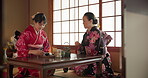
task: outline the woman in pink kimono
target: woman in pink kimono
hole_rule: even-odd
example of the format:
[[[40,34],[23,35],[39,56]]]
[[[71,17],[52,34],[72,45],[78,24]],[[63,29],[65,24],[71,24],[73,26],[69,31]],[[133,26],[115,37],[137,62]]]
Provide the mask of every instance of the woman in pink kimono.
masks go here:
[[[22,32],[16,44],[17,52],[18,57],[28,57],[28,56],[30,57],[38,55],[43,55],[44,52],[48,52],[49,50],[50,45],[49,45],[47,36],[44,30],[43,29],[45,26],[47,22],[46,20],[46,16],[42,13],[38,13],[33,16],[32,17],[32,18],[34,25],[30,25],[23,31],[25,32]],[[28,69],[19,67],[19,69],[18,67],[19,71],[17,75],[16,74],[15,78],[24,78],[24,77],[29,75],[34,77],[38,77],[39,75],[39,71],[34,69]],[[48,73],[48,75],[52,75],[54,74],[54,70],[49,70]]]
[[[77,46],[77,52],[75,53],[80,54],[84,54],[93,56],[98,55],[102,55],[106,58],[103,61],[105,66],[106,66],[105,68],[103,65],[103,73],[106,69],[108,72],[108,69],[110,73],[111,72],[112,75],[113,73],[113,71],[107,68],[106,67],[111,65],[109,64],[111,63],[109,55],[110,55],[107,51],[107,49],[105,55],[104,53],[103,55],[99,49],[100,49],[99,39],[100,41],[100,33],[101,33],[103,38],[105,38],[102,40],[106,40],[104,42],[107,46],[108,42],[110,42],[112,40],[111,36],[106,34],[106,33],[101,31],[97,26],[95,26],[93,25],[98,23],[96,22],[98,22],[93,13],[89,12],[88,12],[84,14],[83,19],[84,28],[88,29],[87,30],[83,36],[83,41],[82,39],[81,45],[79,42],[75,42],[76,48]],[[77,75],[84,76],[91,76],[95,75],[96,71],[96,64],[94,63],[95,64],[90,64],[78,66],[74,67],[74,69]],[[103,78],[112,78],[110,77],[104,76]],[[103,77],[98,77],[101,78]]]

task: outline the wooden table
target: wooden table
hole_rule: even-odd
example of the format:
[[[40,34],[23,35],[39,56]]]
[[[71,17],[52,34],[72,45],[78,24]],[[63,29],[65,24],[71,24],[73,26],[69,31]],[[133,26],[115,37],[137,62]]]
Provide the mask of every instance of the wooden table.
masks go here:
[[[62,68],[75,66],[80,65],[94,63],[98,64],[97,65],[97,69],[96,78],[98,78],[99,75],[102,74],[102,60],[101,56],[91,56],[81,55],[71,54],[71,57],[70,58],[66,58],[54,57],[55,58],[51,57],[53,58],[49,57],[35,57],[19,58],[8,58],[7,68],[8,74],[8,78],[13,78],[13,67],[16,66],[27,68],[32,69],[36,69],[40,71],[39,74],[39,78],[46,78],[47,76],[47,71],[50,69]]]

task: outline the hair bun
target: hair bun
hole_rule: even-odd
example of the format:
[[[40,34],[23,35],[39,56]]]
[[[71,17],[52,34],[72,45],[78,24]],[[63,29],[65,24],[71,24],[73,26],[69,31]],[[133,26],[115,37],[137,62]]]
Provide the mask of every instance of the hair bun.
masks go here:
[[[99,21],[95,18],[93,22],[93,24],[97,24],[98,22]]]

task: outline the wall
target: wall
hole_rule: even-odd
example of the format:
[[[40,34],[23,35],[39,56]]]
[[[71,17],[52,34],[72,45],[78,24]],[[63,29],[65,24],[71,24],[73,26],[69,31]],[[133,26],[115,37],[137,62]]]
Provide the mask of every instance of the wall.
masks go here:
[[[124,30],[125,36],[124,34],[125,43],[124,41],[125,46],[124,48],[125,52],[126,64],[126,78],[148,78],[147,70],[148,68],[148,61],[147,63],[148,55],[148,34],[147,36],[148,30],[148,8],[147,10],[148,5],[148,1],[146,0],[128,0],[126,1],[125,18],[125,26]]]
[[[14,35],[15,30],[23,31],[28,24],[28,0],[3,0],[3,12],[2,10],[3,14],[3,30],[2,28],[3,32],[2,30],[3,34],[2,32],[3,37],[2,38],[3,42],[2,45],[5,46],[6,44],[6,42],[10,40],[10,37]]]
[[[0,59],[3,60],[2,45],[2,0],[0,2],[0,40],[1,38],[0,43]],[[2,71],[3,67],[2,69],[3,61],[0,61],[0,77],[2,77]]]
[[[49,18],[49,10],[48,6],[49,8],[48,1],[50,0],[41,0],[43,1],[37,0],[3,0],[3,32],[2,30],[3,34],[3,38],[2,36],[3,43],[2,43],[4,47],[6,44],[6,42],[10,40],[10,37],[14,35],[15,30],[18,30],[22,32],[29,24],[32,24],[31,16],[36,13],[38,12],[42,12],[45,13],[46,17],[47,15],[47,21]],[[49,25],[48,27],[49,21],[45,28],[45,30],[47,33],[48,35],[49,33]],[[51,44],[51,41],[50,42]]]
[[[30,10],[29,14],[30,13],[29,15],[31,16],[36,13],[38,12],[42,12],[45,13],[45,14],[47,18],[47,24],[45,28],[44,29],[47,34],[48,34],[49,42],[52,46],[52,29],[51,25],[52,25],[50,21],[48,21],[52,19],[51,14],[52,16],[51,11],[53,9],[49,9],[50,5],[52,2],[52,0],[41,0],[43,1],[39,0],[30,0],[30,7],[29,5],[30,9],[29,12]],[[32,21],[30,18],[30,23],[32,23]]]
[[[49,13],[48,4],[48,0],[41,0],[43,1],[39,0],[30,0],[30,11],[29,9],[30,13],[30,16],[31,16],[38,12],[42,12],[45,13],[45,14],[47,18],[47,21],[49,18],[48,17]],[[47,32],[48,32],[48,22],[47,23],[47,24],[44,30]],[[30,23],[32,24],[32,21],[30,17]]]
[[[109,52],[111,56],[110,55],[112,63],[112,67],[113,71],[117,72],[121,72],[120,67],[120,52]]]

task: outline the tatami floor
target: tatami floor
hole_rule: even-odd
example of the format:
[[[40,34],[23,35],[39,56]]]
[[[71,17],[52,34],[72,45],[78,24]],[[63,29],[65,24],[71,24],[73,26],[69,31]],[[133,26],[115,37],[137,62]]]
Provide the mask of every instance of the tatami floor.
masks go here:
[[[75,74],[73,70],[68,70],[68,72],[66,73],[64,73],[63,69],[56,69],[56,71],[54,75],[55,76],[46,77],[49,78],[94,78],[92,77],[81,77]],[[16,69],[15,67],[13,71],[14,73],[15,75],[18,71],[17,67]],[[6,75],[7,74],[6,71],[7,73],[6,69],[4,70],[5,74],[4,78],[7,78]],[[28,78],[35,78],[33,77],[25,77]]]
[[[56,71],[54,75],[55,76],[46,77],[49,78],[96,78],[94,77],[82,77],[75,74],[73,70],[68,70],[68,72],[66,73],[64,73],[63,69],[56,69]],[[2,78],[7,78],[7,75],[6,77],[7,73],[6,68],[4,71],[4,77]],[[15,67],[13,71],[14,73],[15,75],[18,71],[17,67],[16,69]],[[25,77],[28,78],[35,78],[33,77]],[[116,74],[117,74],[117,73],[116,72]]]
[[[68,70],[67,74],[66,72],[65,74],[62,69],[56,69],[56,74],[55,72],[54,76],[47,77],[50,78],[94,78],[92,77],[81,77],[76,75],[73,70]]]

